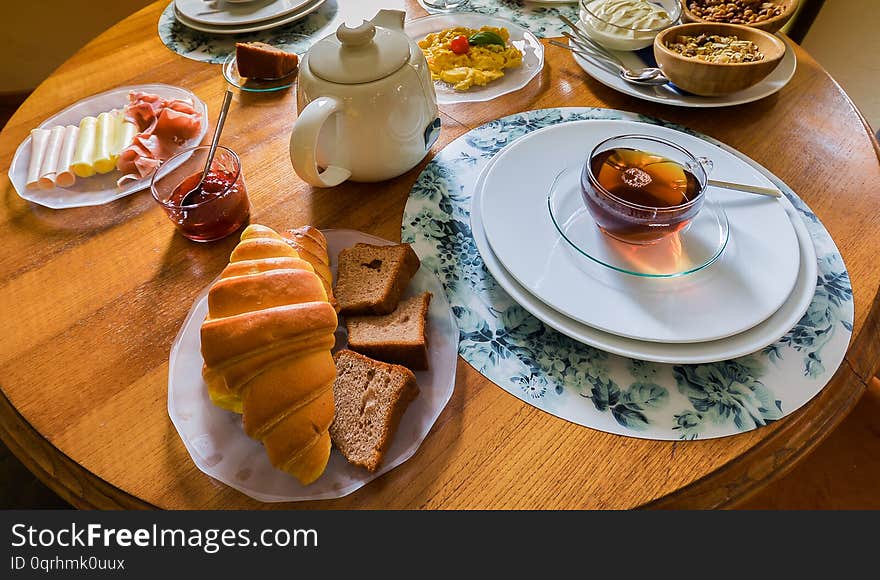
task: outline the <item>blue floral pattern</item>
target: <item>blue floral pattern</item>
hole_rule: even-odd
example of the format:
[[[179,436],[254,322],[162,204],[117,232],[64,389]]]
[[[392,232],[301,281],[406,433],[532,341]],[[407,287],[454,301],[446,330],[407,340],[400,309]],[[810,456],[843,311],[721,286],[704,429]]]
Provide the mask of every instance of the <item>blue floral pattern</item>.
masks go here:
[[[793,412],[821,390],[843,359],[852,331],[853,310],[852,291],[846,269],[834,243],[814,213],[790,189],[759,166],[747,160],[776,183],[796,207],[808,229],[818,256],[818,283],[813,302],[797,325],[780,340],[762,351],[739,359],[700,365],[671,365],[628,359],[582,344],[548,327],[510,298],[487,271],[471,234],[469,210],[472,188],[478,175],[494,154],[526,133],[555,123],[591,119],[620,119],[664,125],[697,136],[741,156],[717,141],[674,124],[631,113],[598,108],[558,108],[523,112],[489,122],[454,140],[427,165],[413,187],[403,216],[402,239],[413,244],[426,266],[435,272],[443,284],[460,329],[459,354],[488,379],[529,404],[576,423],[609,432],[645,438],[690,440],[726,436],[758,428]]]
[[[338,26],[338,0],[326,0],[322,6],[304,18],[276,28],[244,34],[224,35],[211,34],[194,30],[178,22],[174,15],[173,2],[168,5],[161,15],[158,22],[158,31],[161,41],[171,50],[187,58],[213,64],[223,63],[229,55],[235,51],[235,42],[248,42],[259,41],[281,46],[298,53],[304,52],[315,42],[328,34]],[[308,37],[303,39],[300,35]]]
[[[313,13],[300,20],[272,29],[237,35],[219,35],[205,33],[186,27],[175,19],[172,1],[164,10],[158,22],[158,31],[160,39],[169,49],[190,59],[216,64],[222,63],[234,50],[235,42],[260,41],[282,46],[299,53],[305,52],[313,43],[334,31],[343,20],[345,15],[340,9],[339,0],[326,0],[324,4]],[[535,4],[521,0],[470,0],[460,10],[473,11],[509,19],[529,30],[538,37],[560,37],[564,26],[557,16],[561,14],[577,19],[577,4],[560,4],[556,6]],[[372,14],[382,8],[404,9],[403,0],[344,0],[361,3],[360,9],[365,10],[364,15]],[[302,34],[308,39],[300,39]]]
[[[567,28],[559,19],[559,15],[563,15],[573,20],[577,20],[578,16],[577,2],[565,3],[537,3],[524,0],[469,0],[464,4],[460,6],[456,10],[463,11],[477,12],[510,20],[527,29],[540,38],[546,37],[550,38],[562,36],[561,31]],[[426,10],[430,12],[439,12],[426,6]]]

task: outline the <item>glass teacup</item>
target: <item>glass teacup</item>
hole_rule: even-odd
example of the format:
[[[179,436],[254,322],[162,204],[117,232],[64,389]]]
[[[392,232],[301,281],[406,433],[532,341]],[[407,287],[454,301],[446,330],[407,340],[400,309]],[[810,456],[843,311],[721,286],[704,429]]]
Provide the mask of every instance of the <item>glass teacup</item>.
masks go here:
[[[581,190],[586,206],[599,228],[606,234],[618,240],[632,244],[651,244],[684,229],[699,212],[704,202],[704,194],[712,164],[708,158],[696,157],[679,145],[663,139],[646,135],[623,135],[607,139],[598,144],[591,152],[581,172]]]

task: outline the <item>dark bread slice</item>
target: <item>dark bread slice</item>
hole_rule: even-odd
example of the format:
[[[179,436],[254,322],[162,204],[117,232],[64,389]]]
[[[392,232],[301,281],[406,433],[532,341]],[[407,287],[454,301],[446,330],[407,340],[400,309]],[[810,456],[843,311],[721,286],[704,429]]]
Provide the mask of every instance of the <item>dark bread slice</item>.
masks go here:
[[[337,282],[334,292],[342,315],[375,314],[388,314],[394,311],[404,290],[420,265],[420,260],[409,244],[401,244],[382,246],[359,243],[352,247],[344,249],[339,253],[338,260]]]
[[[268,44],[260,42],[237,42],[235,46],[236,62],[239,74],[243,77],[257,79],[276,79],[285,77],[295,72],[298,66],[299,58],[297,54],[285,51]]]
[[[337,369],[337,376],[333,385],[335,416],[330,428],[331,440],[350,463],[364,467],[370,471],[375,471],[381,464],[403,414],[411,401],[418,395],[419,391],[414,374],[405,367],[379,362],[349,350],[340,350],[334,356]]]
[[[396,310],[390,314],[377,316],[359,316],[347,318],[345,322],[348,333],[348,348],[367,356],[384,362],[403,365],[412,370],[428,370],[427,337],[426,333],[427,315],[432,294],[428,291],[400,302]]]

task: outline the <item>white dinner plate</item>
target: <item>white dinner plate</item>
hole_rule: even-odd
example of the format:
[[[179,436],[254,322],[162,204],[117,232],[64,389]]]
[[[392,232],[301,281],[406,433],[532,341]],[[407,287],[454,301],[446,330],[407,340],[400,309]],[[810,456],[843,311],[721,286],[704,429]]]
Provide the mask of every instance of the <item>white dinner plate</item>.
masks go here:
[[[429,291],[433,294],[428,313],[429,370],[415,373],[420,392],[409,405],[400,422],[392,443],[380,467],[373,473],[351,464],[334,447],[326,471],[318,480],[305,487],[292,476],[273,467],[262,445],[244,434],[240,416],[211,404],[202,375],[200,328],[207,312],[207,288],[196,300],[171,348],[169,368],[168,403],[169,415],[196,466],[206,474],[259,501],[272,502],[329,499],[345,496],[401,464],[414,455],[450,399],[454,389],[459,333],[440,281],[427,268],[421,267],[411,281],[403,297]],[[335,278],[338,251],[359,242],[383,245],[393,242],[352,230],[324,230]],[[346,343],[344,325],[340,324],[337,334],[337,348],[343,348]]]
[[[536,36],[526,29],[508,20],[479,13],[465,12],[453,12],[446,14],[438,14],[407,21],[405,25],[405,32],[416,41],[424,39],[428,34],[456,26],[478,29],[483,26],[489,26],[507,29],[510,35],[510,43],[523,53],[523,61],[520,67],[505,70],[503,77],[482,87],[475,86],[466,91],[456,91],[447,83],[435,80],[435,89],[438,104],[442,105],[466,102],[478,102],[490,100],[502,95],[516,91],[524,87],[542,70],[544,63],[544,48]]]
[[[198,31],[213,34],[241,34],[265,30],[281,26],[304,18],[321,7],[326,0],[309,0],[313,3],[307,4],[296,11],[282,16],[250,24],[230,25],[212,25],[196,22],[182,14],[175,7],[174,16],[181,24]]]
[[[790,43],[783,38],[786,43],[786,51],[778,66],[763,80],[750,88],[726,95],[710,97],[696,95],[684,92],[670,85],[650,86],[637,85],[625,81],[618,76],[596,65],[576,54],[571,53],[578,65],[589,75],[606,86],[631,96],[654,102],[683,107],[704,108],[730,106],[753,102],[780,91],[790,80],[796,71],[796,58]],[[647,66],[656,66],[656,62],[651,62],[652,56],[643,61],[638,52],[623,51],[613,51],[629,68],[641,68]],[[650,51],[653,47],[648,47],[645,51]]]
[[[611,135],[648,134],[677,143],[696,156],[706,156],[714,162],[712,176],[721,180],[772,187],[771,183],[739,158],[699,138],[659,125],[615,120],[585,120],[549,126],[519,138],[499,152],[485,178],[481,198],[484,229],[494,253],[507,270],[523,287],[554,309],[572,319],[610,333],[639,340],[668,343],[707,342],[738,334],[764,321],[781,307],[793,290],[799,272],[800,254],[796,234],[783,205],[775,198],[712,188],[705,193],[723,207],[729,218],[730,239],[721,257],[703,270],[672,279],[646,278],[617,272],[585,258],[564,242],[553,224],[547,205],[548,189],[561,169],[581,166],[594,146]]]
[[[604,332],[566,317],[548,306],[525,289],[507,272],[492,251],[484,231],[480,209],[485,175],[492,166],[493,160],[484,169],[475,185],[470,216],[471,229],[475,244],[488,271],[510,297],[537,318],[552,328],[573,339],[608,352],[640,360],[674,364],[701,364],[731,359],[753,353],[777,341],[796,325],[812,302],[817,282],[817,263],[815,249],[806,227],[787,198],[781,201],[797,234],[801,266],[795,288],[783,306],[766,320],[745,332],[721,340],[699,343],[664,343],[640,341]]]
[[[21,198],[54,209],[59,209],[101,205],[149,187],[151,176],[125,183],[121,188],[116,183],[122,175],[117,169],[106,174],[97,174],[87,178],[78,178],[70,188],[27,189],[27,171],[31,156],[31,136],[29,135],[18,147],[9,169],[9,178]],[[199,134],[186,142],[183,148],[198,145],[206,134],[209,123],[207,105],[193,93],[183,88],[161,84],[140,85],[120,87],[85,98],[43,121],[38,128],[50,128],[57,125],[79,125],[80,119],[114,109],[122,109],[128,102],[129,91],[139,91],[157,94],[168,99],[191,99],[202,118]],[[186,160],[180,157],[176,165]]]
[[[257,0],[250,2],[229,3],[225,0],[216,0],[210,3],[203,0],[174,0],[175,7],[178,12],[192,22],[215,26],[237,26],[257,23],[275,19],[298,11],[313,0]]]

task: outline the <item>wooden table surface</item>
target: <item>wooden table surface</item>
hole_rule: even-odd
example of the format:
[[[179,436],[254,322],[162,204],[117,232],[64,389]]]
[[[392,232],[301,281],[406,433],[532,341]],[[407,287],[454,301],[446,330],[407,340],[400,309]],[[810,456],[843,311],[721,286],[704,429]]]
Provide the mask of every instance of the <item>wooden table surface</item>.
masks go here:
[[[187,60],[164,47],[156,34],[156,21],[167,0],[148,7],[108,30],[69,60],[33,93],[0,134],[0,192],[0,300],[5,328],[0,338],[0,436],[24,463],[59,494],[77,507],[248,508],[547,508],[731,507],[794,465],[845,417],[878,369],[880,319],[878,249],[880,243],[880,167],[877,143],[848,97],[808,54],[797,48],[798,70],[781,92],[752,104],[720,109],[686,109],[653,104],[617,93],[586,76],[565,50],[546,44],[546,67],[525,89],[487,103],[443,107],[443,132],[433,152],[485,121],[521,110],[562,106],[599,106],[647,114],[691,127],[741,150],[787,182],[819,216],[839,246],[851,276],[855,297],[855,336],[845,361],[827,387],[805,407],[775,424],[733,437],[695,442],[648,441],[612,435],[576,425],[542,412],[503,391],[459,359],[454,396],[414,458],[351,495],[340,500],[263,505],[204,475],[195,467],[168,417],[166,406],[169,348],[195,297],[225,266],[236,236],[205,245],[183,240],[146,191],[100,207],[55,211],[20,200],[5,175],[16,147],[41,120],[81,98],[120,85],[157,82],[186,86],[209,104],[212,128],[226,87],[218,66]],[[253,207],[252,222],[282,229],[308,223],[324,228],[351,228],[397,240],[408,192],[425,163],[393,181],[374,185],[348,184],[332,189],[311,189],[293,174],[286,149],[295,113],[294,91],[264,95],[236,94],[222,141],[240,154]],[[425,13],[409,0],[411,16]]]

